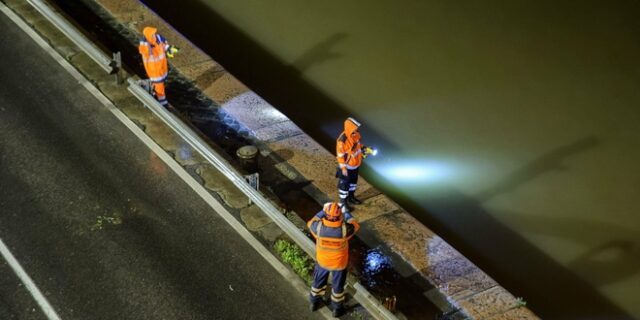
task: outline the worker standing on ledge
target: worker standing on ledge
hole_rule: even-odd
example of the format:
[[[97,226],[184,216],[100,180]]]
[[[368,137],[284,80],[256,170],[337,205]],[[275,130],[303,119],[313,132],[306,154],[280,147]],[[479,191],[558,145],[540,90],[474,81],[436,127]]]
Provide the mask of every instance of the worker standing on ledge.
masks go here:
[[[338,169],[335,176],[339,179],[338,184],[338,190],[341,205],[350,210],[349,204],[361,204],[362,202],[354,196],[357,186],[359,168],[363,159],[370,154],[375,154],[377,151],[369,147],[364,146],[360,141],[361,137],[358,130],[361,124],[353,118],[349,116],[344,123],[344,130],[337,139],[336,150],[338,165]]]
[[[148,76],[156,98],[160,104],[167,107],[168,103],[165,92],[165,83],[168,73],[168,66],[167,57],[172,58],[174,54],[179,50],[176,47],[169,45],[166,39],[157,33],[157,29],[152,27],[144,27],[143,32],[144,37],[140,40],[139,49],[147,75]]]
[[[332,278],[331,307],[334,318],[342,315],[344,311],[343,303],[345,298],[344,288],[347,275],[347,267],[349,256],[349,248],[348,241],[359,229],[359,223],[346,211],[337,203],[329,202],[324,205],[322,210],[315,215],[307,224],[310,231],[316,240],[316,262],[314,268],[313,281],[310,294],[310,308],[312,312],[318,309],[326,290],[328,277],[331,272]]]

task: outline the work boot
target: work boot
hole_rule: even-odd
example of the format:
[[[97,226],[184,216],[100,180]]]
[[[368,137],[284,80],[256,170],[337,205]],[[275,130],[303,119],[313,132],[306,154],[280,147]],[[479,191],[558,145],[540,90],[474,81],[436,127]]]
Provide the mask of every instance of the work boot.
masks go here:
[[[362,204],[362,201],[358,199],[353,195],[351,195],[347,197],[347,201],[352,204],[357,205]]]
[[[311,302],[310,305],[310,311],[313,312],[314,312],[320,308],[320,301],[314,301],[316,302]]]
[[[349,207],[348,200],[346,199],[340,200],[339,207],[343,209],[343,212],[351,212],[353,208],[350,205]]]
[[[336,307],[332,310],[332,316],[336,318],[338,318],[344,314],[344,307],[340,306]]]

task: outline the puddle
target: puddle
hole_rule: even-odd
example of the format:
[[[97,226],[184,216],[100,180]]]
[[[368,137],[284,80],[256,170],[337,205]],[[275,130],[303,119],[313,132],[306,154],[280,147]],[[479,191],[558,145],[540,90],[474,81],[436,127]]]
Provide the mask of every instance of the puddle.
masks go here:
[[[393,257],[388,254],[380,247],[371,248],[358,239],[353,239],[350,243],[351,252],[350,261],[350,271],[357,276],[361,284],[365,287],[384,304],[385,300],[390,304],[400,311],[409,319],[432,319],[439,314],[439,310],[426,298],[423,293],[432,287],[420,277],[412,276],[408,277],[404,277],[397,272]]]
[[[378,248],[372,248],[374,249],[369,249],[362,253],[363,258],[359,266],[361,269],[361,280],[371,289],[382,287],[392,287],[397,281],[399,276],[393,271],[393,265],[390,257],[386,255]]]

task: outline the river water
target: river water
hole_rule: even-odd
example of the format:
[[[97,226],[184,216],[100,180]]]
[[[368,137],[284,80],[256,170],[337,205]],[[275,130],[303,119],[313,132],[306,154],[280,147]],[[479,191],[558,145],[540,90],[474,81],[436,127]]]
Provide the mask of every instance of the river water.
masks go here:
[[[380,154],[369,161],[363,175],[476,263],[517,296],[522,296],[532,310],[545,318],[640,318],[640,97],[640,1],[588,1],[563,3],[554,1],[406,1],[378,0],[328,1],[190,0],[179,3],[167,1],[144,1],[180,31],[331,151],[342,120],[351,114],[363,123],[364,142],[380,147]]]

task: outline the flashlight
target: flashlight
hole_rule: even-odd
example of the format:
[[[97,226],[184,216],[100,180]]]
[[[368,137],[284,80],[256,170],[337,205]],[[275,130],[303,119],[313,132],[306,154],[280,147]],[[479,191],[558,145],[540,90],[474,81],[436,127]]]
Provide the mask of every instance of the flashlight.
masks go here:
[[[375,148],[370,147],[366,146],[368,147],[364,147],[363,153],[365,158],[369,155],[371,155],[376,156],[378,152],[379,151]]]
[[[167,55],[169,58],[173,58],[175,53],[179,52],[180,50],[180,48],[176,47],[172,45],[171,45],[167,51]]]

